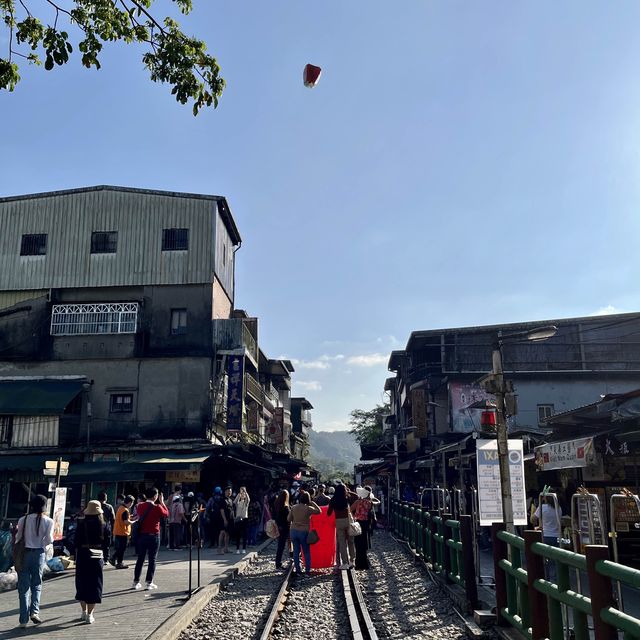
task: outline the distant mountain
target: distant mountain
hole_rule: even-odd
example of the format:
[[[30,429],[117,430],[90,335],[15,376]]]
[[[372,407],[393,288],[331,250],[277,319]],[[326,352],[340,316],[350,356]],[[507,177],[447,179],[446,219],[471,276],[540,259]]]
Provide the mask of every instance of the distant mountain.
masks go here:
[[[358,463],[360,458],[360,448],[353,435],[346,431],[324,432],[311,429],[309,433],[309,461],[313,467],[320,471],[324,480],[353,474],[354,465]]]

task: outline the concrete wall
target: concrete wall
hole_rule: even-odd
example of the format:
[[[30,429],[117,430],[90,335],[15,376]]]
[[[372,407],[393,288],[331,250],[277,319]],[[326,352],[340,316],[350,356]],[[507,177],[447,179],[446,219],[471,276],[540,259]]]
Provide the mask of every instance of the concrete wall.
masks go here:
[[[622,378],[615,376],[605,376],[592,379],[569,378],[560,380],[516,380],[513,385],[518,396],[518,414],[515,418],[515,425],[520,426],[538,426],[538,413],[537,409],[539,404],[554,404],[554,413],[559,413],[577,408],[600,400],[600,396],[611,393],[621,393],[640,388],[640,374],[636,377]]]
[[[212,292],[212,319],[226,319],[230,318],[233,307],[233,303],[226,293],[219,280],[215,278],[213,283]]]
[[[94,382],[88,395],[92,406],[91,441],[95,443],[120,439],[186,437],[204,437],[209,416],[209,381],[211,373],[211,360],[207,358],[154,358],[150,359],[106,360],[72,360],[49,362],[24,362],[16,363],[0,362],[0,376],[84,375]],[[110,414],[110,398],[111,394],[133,394],[133,413]]]

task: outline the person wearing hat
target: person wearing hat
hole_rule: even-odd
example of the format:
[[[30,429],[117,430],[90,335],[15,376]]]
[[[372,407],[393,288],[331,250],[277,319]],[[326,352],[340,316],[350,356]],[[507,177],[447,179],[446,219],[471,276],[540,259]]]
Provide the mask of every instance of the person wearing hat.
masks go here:
[[[76,591],[75,599],[79,601],[82,609],[80,620],[88,624],[93,624],[95,620],[93,613],[97,604],[101,604],[103,587],[103,572],[104,560],[102,552],[104,542],[108,535],[107,527],[101,502],[97,500],[92,500],[87,503],[83,513],[83,517],[79,519],[76,534],[76,543],[77,547],[75,579]]]
[[[20,628],[27,628],[29,619],[35,624],[40,624],[42,621],[39,615],[39,609],[42,586],[42,579],[45,562],[45,548],[53,543],[53,520],[44,514],[47,500],[44,495],[36,495],[30,499],[30,510],[29,514],[20,518],[18,522],[15,543],[23,539],[25,549],[23,559],[20,567],[16,567],[18,575],[18,589],[20,613],[19,624]]]
[[[354,541],[355,551],[355,569],[369,569],[367,553],[370,539],[369,532],[370,515],[374,504],[379,504],[379,500],[372,497],[370,488],[358,486],[356,492],[358,498],[351,506],[351,511],[356,522],[360,524],[362,531],[361,535],[355,537]]]

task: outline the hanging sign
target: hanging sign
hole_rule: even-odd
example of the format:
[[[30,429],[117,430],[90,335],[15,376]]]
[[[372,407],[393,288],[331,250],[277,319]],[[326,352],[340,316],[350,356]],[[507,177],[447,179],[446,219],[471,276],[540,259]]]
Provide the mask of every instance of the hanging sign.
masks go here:
[[[593,437],[579,439],[545,444],[535,448],[535,460],[538,470],[544,471],[558,469],[579,468],[583,468],[595,461],[594,454]]]
[[[227,400],[227,431],[242,431],[243,424],[244,402],[244,356],[230,356],[228,361],[227,370],[228,377]]]
[[[490,526],[493,522],[503,522],[502,509],[502,500],[497,439],[477,439],[477,460],[478,494],[480,526]],[[508,439],[508,451],[514,525],[527,525],[526,497],[525,492],[523,443],[521,439]]]

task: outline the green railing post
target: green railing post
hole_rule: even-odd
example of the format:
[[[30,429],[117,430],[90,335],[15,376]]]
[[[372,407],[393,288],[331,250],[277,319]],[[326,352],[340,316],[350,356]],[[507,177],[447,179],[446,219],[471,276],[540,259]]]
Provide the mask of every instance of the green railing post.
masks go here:
[[[434,571],[439,571],[438,562],[438,549],[436,536],[437,532],[437,523],[436,521],[437,511],[431,510],[430,513],[429,527],[430,535],[430,552],[431,564]]]
[[[509,627],[509,623],[502,614],[502,610],[507,607],[507,594],[506,577],[505,573],[499,564],[501,560],[508,560],[507,544],[497,537],[498,532],[506,529],[503,523],[492,523],[492,532],[493,554],[496,598],[496,613],[498,626]]]
[[[408,516],[409,520],[408,523],[408,532],[409,544],[411,549],[416,549],[415,540],[415,507],[413,503],[409,503],[408,508]]]
[[[445,524],[447,520],[452,519],[452,515],[449,513],[443,513],[441,517],[441,533],[442,537],[441,541],[442,557],[442,563],[445,581],[450,582],[451,564],[451,557],[449,551],[449,549],[446,544],[447,534],[447,528]]]
[[[427,562],[429,559],[428,529],[428,512],[422,506],[420,509],[421,531],[421,553],[424,561]]]
[[[534,584],[535,580],[540,579],[544,579],[545,575],[544,570],[544,559],[540,556],[533,553],[531,546],[534,542],[538,542],[542,543],[542,531],[526,530],[524,533],[526,565],[527,570],[528,590],[530,609],[532,640],[543,640],[549,636],[549,617],[547,605],[547,599],[545,595],[535,589]]]
[[[477,589],[473,542],[472,525],[472,517],[469,515],[461,515],[459,519],[460,521],[460,538],[463,548],[463,557],[462,562],[464,583],[468,607],[468,613],[472,613],[477,606],[478,594]]]
[[[617,630],[602,620],[601,613],[603,609],[616,606],[613,594],[613,586],[610,578],[597,572],[596,564],[601,560],[609,560],[609,548],[604,545],[586,545],[585,550],[593,617],[595,640],[617,640]]]

